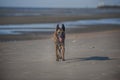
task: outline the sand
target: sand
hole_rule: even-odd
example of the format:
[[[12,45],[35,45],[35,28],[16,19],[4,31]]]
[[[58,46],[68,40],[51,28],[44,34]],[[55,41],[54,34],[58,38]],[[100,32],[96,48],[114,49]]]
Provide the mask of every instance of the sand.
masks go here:
[[[58,16],[12,16],[10,17],[11,16],[7,17],[4,16],[0,17],[0,25],[13,24],[24,24],[39,23],[57,23],[67,21],[83,20],[85,19],[89,20],[87,19],[96,19],[111,18],[120,18],[120,17],[119,13],[109,14],[104,14],[106,13],[102,14],[94,14],[80,15],[68,16],[64,15]]]
[[[56,62],[55,59],[55,55],[54,44],[51,38],[42,39],[36,40],[28,40],[18,41],[0,42],[0,80],[120,80],[120,42],[119,44],[120,38],[120,30],[119,28],[117,29],[112,29],[96,31],[96,30],[84,32],[70,33],[68,32],[66,35],[65,48],[66,46],[65,57],[66,61],[62,61]],[[70,32],[73,30],[69,30]],[[52,35],[51,33],[50,36]]]

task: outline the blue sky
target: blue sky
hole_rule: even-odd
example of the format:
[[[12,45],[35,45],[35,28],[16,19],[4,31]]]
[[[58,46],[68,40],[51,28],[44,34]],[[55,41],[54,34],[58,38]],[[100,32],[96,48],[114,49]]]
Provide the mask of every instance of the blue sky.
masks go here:
[[[86,7],[96,7],[100,2],[100,0],[0,0],[0,6],[11,7],[55,7],[53,8],[57,7],[55,8],[59,7],[62,8],[60,7],[73,8],[78,8],[83,7],[81,8]],[[120,0],[103,0],[105,4],[111,4],[120,5]]]

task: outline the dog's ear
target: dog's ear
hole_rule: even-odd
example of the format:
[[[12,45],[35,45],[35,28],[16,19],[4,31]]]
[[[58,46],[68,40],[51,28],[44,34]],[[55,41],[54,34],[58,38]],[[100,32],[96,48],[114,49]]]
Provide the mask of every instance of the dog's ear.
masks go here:
[[[59,28],[60,30],[59,24],[57,24],[56,28],[56,32]]]
[[[65,27],[63,23],[62,26],[63,31],[65,31]]]

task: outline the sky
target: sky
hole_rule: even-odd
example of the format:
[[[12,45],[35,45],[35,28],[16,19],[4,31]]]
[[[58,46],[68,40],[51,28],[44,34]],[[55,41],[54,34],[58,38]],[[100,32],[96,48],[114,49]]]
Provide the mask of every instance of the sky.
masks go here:
[[[101,0],[6,0],[0,0],[0,7],[46,7],[50,8],[48,7],[57,8],[85,8],[89,7],[90,8],[94,8],[98,5],[99,5]],[[120,5],[120,0],[103,0],[101,1],[104,1],[104,4],[111,5]]]

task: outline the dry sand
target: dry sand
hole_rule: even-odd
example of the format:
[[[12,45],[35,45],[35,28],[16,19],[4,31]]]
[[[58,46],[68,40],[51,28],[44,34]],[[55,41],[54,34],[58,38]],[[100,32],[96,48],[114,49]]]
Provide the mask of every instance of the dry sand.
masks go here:
[[[54,44],[52,40],[52,39],[29,40],[24,41],[0,42],[0,80],[120,80],[120,41],[120,29],[116,29],[118,30],[108,30],[95,32],[79,33],[71,33],[67,34],[65,48],[66,46],[66,50],[65,55],[66,61],[62,61],[56,62],[55,59]]]

